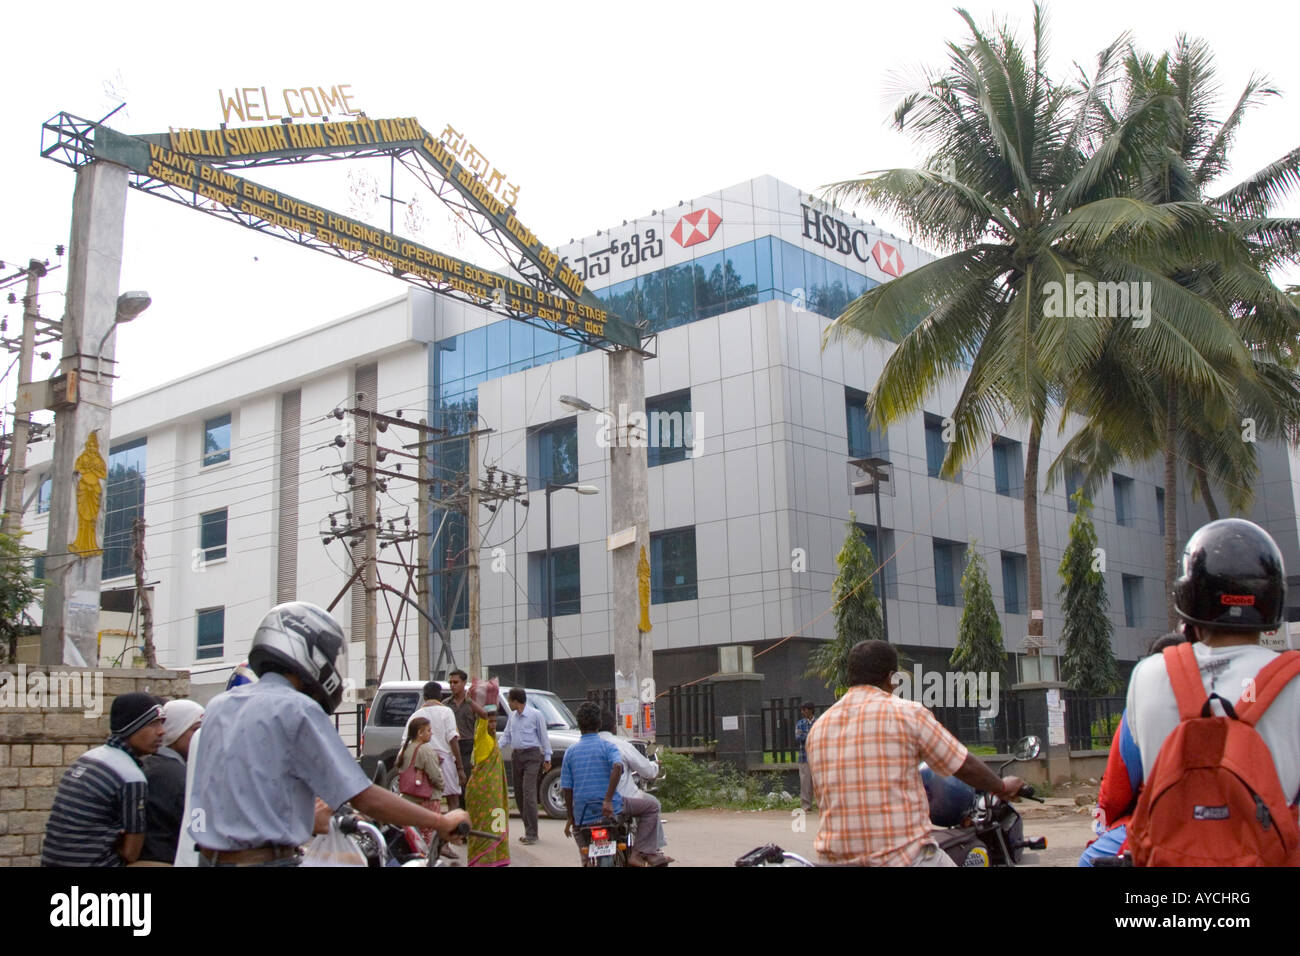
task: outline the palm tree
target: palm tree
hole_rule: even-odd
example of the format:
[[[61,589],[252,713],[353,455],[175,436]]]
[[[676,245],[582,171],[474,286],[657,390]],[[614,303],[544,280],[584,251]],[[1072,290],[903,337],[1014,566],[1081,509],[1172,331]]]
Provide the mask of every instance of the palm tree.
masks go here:
[[[1120,194],[1138,171],[1163,116],[1172,110],[1168,94],[1152,94],[1111,129],[1106,104],[1124,37],[1100,52],[1095,76],[1081,86],[1057,86],[1046,74],[1046,30],[1042,8],[1035,4],[1032,47],[1028,53],[1004,24],[986,34],[961,10],[971,36],[962,44],[950,43],[948,65],[900,103],[893,122],[931,152],[926,168],[881,171],[828,188],[832,200],[862,201],[892,211],[923,239],[953,252],[869,291],[848,306],[826,331],[826,341],[848,336],[898,342],[871,396],[868,411],[881,428],[915,413],[942,381],[965,379],[952,416],[956,427],[941,473],[952,477],[1002,419],[1013,418],[1029,425],[1024,481],[1024,514],[1030,609],[1043,608],[1042,566],[1037,515],[1041,437],[1067,382],[1097,361],[1112,339],[1111,323],[1047,308],[1049,284],[1114,277],[1151,282],[1153,359],[1210,397],[1226,395],[1229,385],[1215,368],[1239,365],[1243,347],[1214,310],[1157,271],[1137,265],[1117,266],[1117,248],[1161,249],[1197,234],[1216,235],[1202,207],[1150,202]],[[1041,643],[1043,622],[1031,614],[1029,647]]]
[[[1108,349],[1073,384],[1064,408],[1086,415],[1087,424],[1064,449],[1048,476],[1053,481],[1067,461],[1082,462],[1093,483],[1119,459],[1142,461],[1159,452],[1164,455],[1166,612],[1170,628],[1177,622],[1172,596],[1179,541],[1176,525],[1178,462],[1180,458],[1213,519],[1219,517],[1211,483],[1221,486],[1233,511],[1249,509],[1257,470],[1254,439],[1300,441],[1300,382],[1292,346],[1300,329],[1300,310],[1266,276],[1269,266],[1296,261],[1300,220],[1270,218],[1271,206],[1300,180],[1300,148],[1217,197],[1207,195],[1208,186],[1228,167],[1228,153],[1247,111],[1265,96],[1276,95],[1263,77],[1252,77],[1225,120],[1212,119],[1215,92],[1213,58],[1207,44],[1179,36],[1174,52],[1157,59],[1131,51],[1126,60],[1126,111],[1157,95],[1175,104],[1149,141],[1153,146],[1128,189],[1135,197],[1156,204],[1200,204],[1222,227],[1228,254],[1215,258],[1180,257],[1167,263],[1167,276],[1226,316],[1242,339],[1244,362],[1232,371],[1232,388],[1221,401],[1206,397],[1179,376],[1165,375],[1147,353],[1154,343],[1142,336]],[[1109,128],[1119,130],[1124,122],[1104,112]],[[1247,421],[1254,434],[1243,440],[1241,425]]]

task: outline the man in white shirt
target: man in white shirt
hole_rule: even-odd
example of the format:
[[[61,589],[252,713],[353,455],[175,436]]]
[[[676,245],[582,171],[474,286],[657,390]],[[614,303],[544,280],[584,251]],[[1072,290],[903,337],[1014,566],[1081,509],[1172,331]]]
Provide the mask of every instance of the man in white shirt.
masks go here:
[[[628,740],[616,734],[616,718],[612,712],[605,710],[601,713],[602,729],[598,736],[613,743],[617,748],[626,771],[621,775],[617,789],[629,814],[638,819],[636,842],[628,855],[628,864],[635,866],[661,866],[673,862],[673,858],[664,855],[660,850],[666,843],[663,833],[659,801],[653,796],[642,791],[631,777],[634,771],[644,782],[654,779],[658,772],[658,765],[646,757]]]
[[[1243,695],[1254,701],[1255,677],[1279,655],[1259,644],[1260,633],[1284,626],[1285,576],[1280,550],[1265,530],[1242,519],[1225,519],[1202,526],[1188,541],[1174,592],[1176,609],[1193,648],[1206,694],[1215,694],[1235,705]],[[1148,780],[1163,743],[1180,722],[1179,709],[1163,654],[1144,658],[1134,669],[1128,689],[1125,720],[1140,753],[1142,780]],[[1300,678],[1286,684],[1259,719],[1256,729],[1271,753],[1283,794],[1294,807],[1300,792]],[[1216,715],[1225,714],[1218,700],[1211,702]]]
[[[424,717],[430,721],[432,736],[430,744],[437,753],[444,778],[443,794],[450,810],[457,809],[467,776],[458,744],[459,736],[454,712],[441,702],[442,688],[437,681],[428,681],[423,688],[423,706],[413,712],[407,723],[403,736],[403,742],[407,738],[411,721],[416,717]]]

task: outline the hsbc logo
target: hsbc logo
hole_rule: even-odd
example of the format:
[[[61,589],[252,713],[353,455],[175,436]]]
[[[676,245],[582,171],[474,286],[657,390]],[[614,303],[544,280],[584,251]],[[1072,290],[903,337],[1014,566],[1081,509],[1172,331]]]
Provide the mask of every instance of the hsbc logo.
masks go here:
[[[847,224],[806,205],[801,205],[803,212],[803,236],[812,239],[829,248],[836,250],[843,255],[852,255],[863,263],[873,260],[878,268],[887,275],[898,277],[906,270],[898,248],[879,239],[872,244],[867,233],[860,229],[851,230]]]
[[[896,247],[886,243],[882,240],[878,240],[872,247],[872,255],[878,267],[885,273],[895,277],[900,276],[905,269],[900,254]]]
[[[672,239],[681,247],[687,247],[707,241],[713,236],[722,220],[719,214],[706,207],[682,216],[676,224],[670,234]]]

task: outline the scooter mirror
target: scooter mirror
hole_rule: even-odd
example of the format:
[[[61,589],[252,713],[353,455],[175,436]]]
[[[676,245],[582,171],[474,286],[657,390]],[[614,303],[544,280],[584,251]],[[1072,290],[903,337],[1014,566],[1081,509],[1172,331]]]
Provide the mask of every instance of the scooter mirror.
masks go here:
[[[1014,759],[1022,761],[1034,759],[1041,753],[1041,738],[1035,735],[1030,735],[1019,740],[1016,744],[1013,750]]]

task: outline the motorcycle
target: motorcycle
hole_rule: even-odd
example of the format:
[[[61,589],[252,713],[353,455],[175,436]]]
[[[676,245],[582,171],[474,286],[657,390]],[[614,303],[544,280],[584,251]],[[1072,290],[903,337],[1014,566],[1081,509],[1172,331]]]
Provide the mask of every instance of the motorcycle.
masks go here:
[[[974,867],[1015,866],[1020,862],[1025,849],[1042,850],[1048,845],[1045,838],[1025,840],[1021,816],[1012,804],[993,794],[978,791],[956,779],[939,777],[922,764],[921,771],[930,803],[931,821],[937,828],[932,834],[939,845],[957,865]],[[737,867],[771,866],[808,867],[819,865],[797,854],[786,851],[775,843],[753,849],[735,861]],[[996,772],[1000,775],[1013,762],[1034,759],[1041,751],[1041,738],[1030,736],[1019,740],[1013,749],[1011,759],[1003,763]],[[1023,785],[1017,796],[1043,802],[1030,785]]]
[[[1045,850],[1047,845],[1046,838],[1025,839],[1022,818],[1012,803],[990,793],[980,792],[953,778],[940,778],[925,767],[922,772],[931,806],[931,822],[945,828],[934,833],[939,845],[958,866],[971,867],[1014,866],[1021,862],[1024,850]],[[1017,742],[1010,758],[998,768],[999,777],[1011,763],[1036,758],[1041,750],[1041,739],[1030,735]],[[1036,796],[1032,786],[1025,784],[1021,788],[1017,796],[1043,803],[1043,798]]]
[[[578,846],[583,867],[626,867],[628,848],[635,844],[638,822],[637,818],[623,811],[611,817],[603,817],[599,821],[583,825],[574,824],[573,836]],[[646,781],[633,771],[633,779],[638,788],[652,794],[663,777],[660,770],[652,780]],[[579,818],[585,817],[587,808],[599,805],[599,801],[589,801],[578,814]],[[658,767],[657,756],[649,759]]]

